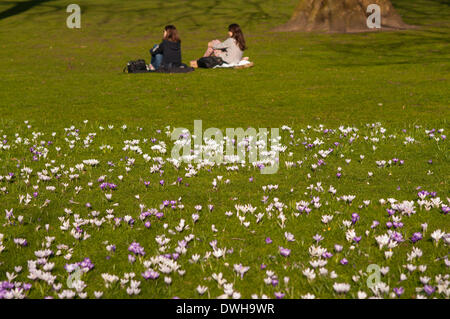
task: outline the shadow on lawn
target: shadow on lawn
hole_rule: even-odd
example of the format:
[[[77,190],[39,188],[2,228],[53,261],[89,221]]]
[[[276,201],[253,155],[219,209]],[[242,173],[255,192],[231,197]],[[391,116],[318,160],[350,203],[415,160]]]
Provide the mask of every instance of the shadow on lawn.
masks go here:
[[[53,0],[28,0],[30,1],[20,2],[15,1],[13,2],[8,2],[15,5],[14,6],[2,12],[0,12],[0,20],[2,20],[25,12],[31,9],[44,3],[52,1]]]
[[[450,0],[417,0],[413,1],[409,0],[394,0],[393,3],[395,7],[400,14],[405,20],[405,22],[410,23],[414,25],[432,25],[436,23],[436,21],[443,22],[448,22],[450,18],[450,11],[447,9],[450,5]]]
[[[200,28],[210,28],[211,31],[217,30],[217,21],[226,21],[230,23],[236,22],[244,26],[259,24],[263,24],[268,21],[278,19],[280,20],[287,19],[289,16],[271,9],[266,0],[246,0],[244,7],[242,0],[191,0],[183,2],[179,1],[172,2],[163,0],[154,0],[146,5],[132,6],[124,6],[117,12],[110,7],[95,5],[95,11],[104,15],[103,24],[108,23],[114,18],[121,17],[141,17],[142,19],[133,22],[128,32],[130,32],[136,27],[144,24],[153,27],[161,27],[165,24],[183,24],[185,29],[192,30],[197,30]],[[164,16],[164,24],[161,24],[162,19],[151,19],[152,15]]]
[[[211,21],[202,19],[204,23],[198,23],[195,18],[200,17],[219,15],[224,17],[228,16],[230,21],[238,21],[244,25],[250,25],[256,23],[260,23],[268,19],[273,18],[273,14],[271,15],[268,11],[263,8],[261,0],[247,0],[245,5],[250,5],[251,9],[250,11],[246,10],[241,10],[235,6],[226,8],[224,5],[228,1],[218,0],[213,0],[209,5],[199,4],[196,5],[194,1],[191,1],[185,5],[190,9],[191,14],[186,14],[186,12],[181,13],[175,20],[176,21],[187,19],[192,21],[195,27],[204,27],[206,21],[209,25]],[[220,8],[220,11],[214,12],[216,8]]]
[[[449,55],[447,54],[449,46],[448,37],[450,29],[449,19],[450,13],[447,9],[450,1],[446,0],[434,0],[430,1],[420,0],[413,2],[409,0],[394,0],[393,3],[407,22],[420,26],[418,29],[401,32],[392,32],[370,33],[355,35],[337,35],[321,43],[326,49],[334,53],[334,60],[324,63],[336,66],[356,67],[365,66],[403,65],[407,64],[448,63]],[[441,27],[438,29],[433,27],[437,25]]]
[[[409,64],[444,63],[448,63],[449,55],[444,53],[448,51],[448,33],[429,30],[425,32],[415,33],[405,32],[406,33],[384,34],[379,38],[375,38],[354,39],[343,42],[336,40],[328,41],[323,43],[329,51],[334,52],[336,59],[331,60],[329,65],[340,66],[348,66],[353,67]]]

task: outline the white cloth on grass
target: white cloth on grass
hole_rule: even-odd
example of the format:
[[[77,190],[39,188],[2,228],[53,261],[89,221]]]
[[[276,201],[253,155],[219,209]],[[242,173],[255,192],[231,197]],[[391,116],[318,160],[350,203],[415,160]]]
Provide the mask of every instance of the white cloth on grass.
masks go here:
[[[219,66],[220,65],[213,67],[216,68],[231,68],[239,66],[244,66],[251,63],[250,61],[246,60],[241,60],[239,63],[235,64],[231,64],[223,63],[223,64]]]

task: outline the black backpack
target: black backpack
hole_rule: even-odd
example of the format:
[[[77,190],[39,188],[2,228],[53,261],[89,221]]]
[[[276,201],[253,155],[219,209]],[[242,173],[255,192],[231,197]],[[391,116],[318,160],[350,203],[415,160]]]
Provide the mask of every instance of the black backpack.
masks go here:
[[[224,62],[222,59],[222,58],[214,56],[211,56],[207,57],[203,57],[196,61],[199,68],[213,68],[216,66],[220,66],[225,63]]]
[[[145,60],[139,59],[140,60],[132,61],[128,62],[127,66],[125,67],[124,72],[127,71],[127,73],[147,73],[148,71],[147,66]]]

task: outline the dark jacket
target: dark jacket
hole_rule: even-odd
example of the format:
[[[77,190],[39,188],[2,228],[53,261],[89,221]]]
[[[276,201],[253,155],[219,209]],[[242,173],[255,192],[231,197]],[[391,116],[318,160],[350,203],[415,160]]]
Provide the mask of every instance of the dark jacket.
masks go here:
[[[162,65],[167,67],[172,66],[178,67],[182,64],[181,47],[181,42],[174,42],[167,40],[163,40],[159,45],[150,51],[152,55],[162,54],[163,58]]]

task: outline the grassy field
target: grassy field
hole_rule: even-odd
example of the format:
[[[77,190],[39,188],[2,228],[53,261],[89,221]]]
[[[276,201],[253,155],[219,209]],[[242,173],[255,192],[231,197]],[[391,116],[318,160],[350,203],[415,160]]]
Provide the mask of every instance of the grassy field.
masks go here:
[[[387,297],[418,298],[425,297],[448,298],[449,192],[450,162],[448,144],[450,93],[450,6],[446,1],[404,0],[391,1],[407,23],[418,28],[401,32],[341,34],[270,33],[270,29],[288,20],[297,0],[163,1],[114,0],[78,1],[82,9],[82,29],[67,29],[65,1],[0,1],[0,213],[6,212],[0,231],[0,297],[85,297],[122,298],[194,298],[239,297],[300,298],[305,297],[328,298]],[[203,120],[203,128],[281,128],[281,144],[287,147],[280,154],[280,169],[276,175],[263,175],[251,165],[193,165],[196,175],[186,176],[188,165],[174,166],[169,160],[173,143],[168,136],[175,126],[193,130],[194,120]],[[140,58],[150,59],[148,49],[160,41],[163,26],[173,22],[181,32],[184,63],[201,56],[209,40],[226,37],[228,23],[241,23],[249,45],[248,55],[256,67],[244,70],[199,70],[183,75],[123,74],[122,70],[128,61]],[[367,284],[371,263],[382,267],[381,283],[371,289]],[[66,282],[77,266],[84,272],[74,287]],[[134,241],[145,249],[144,257],[128,249]],[[103,274],[115,275],[118,279],[107,288]],[[115,184],[114,190],[101,190],[102,183]],[[215,279],[220,272],[231,286]],[[389,242],[380,249],[383,234]],[[9,282],[21,287],[13,293]],[[87,258],[94,264],[76,264]],[[416,232],[424,238],[410,240]]]

